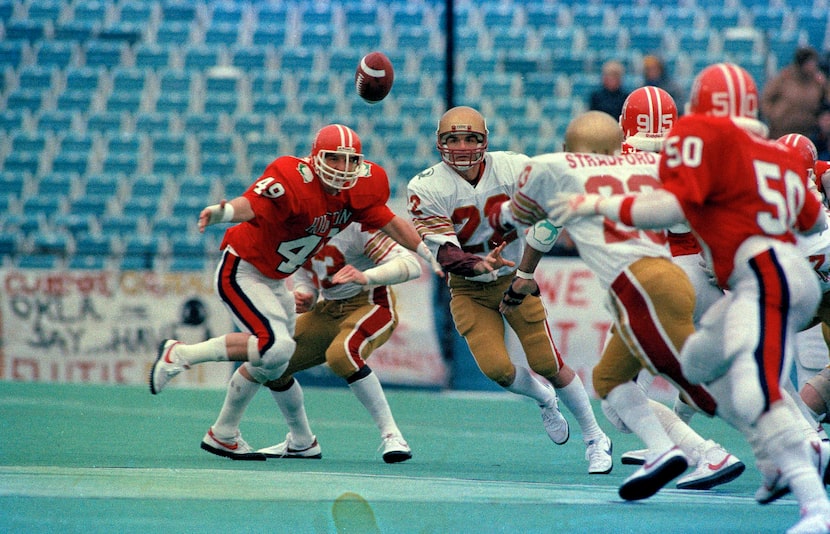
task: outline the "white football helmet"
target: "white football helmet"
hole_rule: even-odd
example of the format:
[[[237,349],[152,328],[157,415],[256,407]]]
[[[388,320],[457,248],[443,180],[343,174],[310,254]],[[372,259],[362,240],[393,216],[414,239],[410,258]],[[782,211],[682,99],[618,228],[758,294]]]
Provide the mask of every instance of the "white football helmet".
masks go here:
[[[362,146],[359,136],[349,127],[338,124],[331,124],[320,129],[314,138],[310,159],[312,168],[324,183],[333,188],[343,190],[354,187],[364,171],[363,161]],[[344,170],[340,170],[328,164],[325,157],[331,154],[337,154],[345,157],[346,163]]]
[[[677,107],[671,95],[663,89],[653,86],[644,86],[633,91],[625,100],[619,120],[625,138],[624,143],[637,150],[656,152],[660,151],[666,136],[678,117]]]
[[[482,161],[487,149],[489,132],[486,127],[486,122],[479,112],[472,108],[462,106],[451,109],[444,114],[439,122],[436,133],[437,137],[436,145],[443,161],[456,170],[462,172],[468,170]],[[475,146],[461,148],[450,145],[471,135],[477,140]]]

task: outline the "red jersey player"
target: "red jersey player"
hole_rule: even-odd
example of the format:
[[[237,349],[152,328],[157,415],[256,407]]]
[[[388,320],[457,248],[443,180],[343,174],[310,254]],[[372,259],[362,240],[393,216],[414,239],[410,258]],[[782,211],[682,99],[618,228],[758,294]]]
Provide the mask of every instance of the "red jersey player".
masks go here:
[[[392,212],[385,204],[389,196],[389,186],[385,170],[377,164],[364,160],[358,135],[345,125],[331,124],[317,131],[309,158],[286,156],[275,159],[241,197],[202,209],[198,221],[200,232],[213,223],[240,223],[227,230],[221,247],[223,251],[215,276],[215,288],[240,330],[189,346],[176,340],[163,340],[149,376],[150,393],[157,394],[175,376],[193,365],[209,361],[248,361],[251,365],[238,368],[231,379],[222,412],[203,439],[201,447],[211,453],[236,459],[265,460],[264,454],[253,451],[241,437],[238,427],[244,410],[262,383],[281,377],[296,346],[293,337],[296,319],[293,294],[285,285],[285,279],[297,270],[337,233],[353,222],[381,230],[410,250],[415,250],[440,273],[440,268],[410,223]]]
[[[720,63],[705,68],[694,80],[688,114],[677,121],[663,149],[659,173],[664,188],[642,193],[611,196],[589,194],[561,196],[551,203],[550,217],[557,224],[578,216],[599,213],[611,219],[642,228],[666,227],[687,220],[711,263],[719,286],[730,290],[704,314],[699,330],[688,338],[681,351],[682,371],[691,382],[706,383],[718,402],[718,414],[745,434],[752,446],[766,481],[755,497],[766,503],[790,489],[799,502],[803,517],[791,532],[830,532],[830,505],[821,478],[812,464],[810,445],[795,419],[802,416],[780,385],[792,362],[794,336],[813,316],[819,301],[819,286],[811,268],[796,247],[793,228],[806,233],[822,230],[825,226],[821,203],[808,189],[806,170],[793,152],[766,138],[766,128],[757,118],[758,92],[753,78],[740,66]]]

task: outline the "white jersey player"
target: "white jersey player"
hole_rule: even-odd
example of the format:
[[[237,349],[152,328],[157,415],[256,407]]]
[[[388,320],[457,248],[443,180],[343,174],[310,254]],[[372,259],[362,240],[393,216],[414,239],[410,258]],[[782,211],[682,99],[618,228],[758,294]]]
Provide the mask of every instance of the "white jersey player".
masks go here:
[[[416,258],[382,232],[362,230],[360,224],[352,224],[331,239],[314,257],[294,274],[293,289],[298,315],[294,338],[296,347],[285,372],[277,379],[265,383],[286,419],[290,430],[283,442],[257,451],[271,458],[321,458],[321,448],[310,427],[303,404],[303,390],[293,374],[325,363],[344,380],[369,413],[380,431],[382,456],[387,464],[411,459],[411,451],[395,421],[379,380],[366,363],[373,351],[388,341],[398,323],[394,295],[390,286],[420,277],[421,268]]]
[[[687,457],[696,462],[721,464],[722,469],[691,473],[688,480],[680,479],[679,487],[705,478],[707,487],[727,482],[740,475],[746,466],[729,453],[700,437],[664,405],[647,399],[645,392],[632,381],[644,367],[652,373],[659,373],[671,382],[700,410],[710,415],[715,414],[716,402],[704,388],[690,384],[681,374],[678,359],[679,348],[693,331],[694,290],[682,270],[672,262],[665,232],[637,230],[596,216],[568,220],[567,229],[583,260],[596,275],[601,286],[608,291],[608,306],[615,321],[611,336],[593,373],[594,384],[609,417],[620,429],[636,433],[648,446],[645,464],[623,482],[619,495],[627,500],[648,498],[687,468]],[[573,119],[566,132],[566,152],[538,156],[532,159],[523,176],[521,187],[510,203],[514,218],[525,225],[548,225],[546,203],[558,193],[613,192],[622,193],[660,187],[656,174],[660,155],[650,152],[619,153],[622,131],[616,121],[605,113],[590,112]],[[522,259],[520,269],[534,269],[541,254],[550,245],[535,239],[536,233],[528,233],[528,251]],[[513,280],[518,293],[520,280]]]
[[[436,144],[443,160],[413,178],[408,185],[409,213],[417,230],[446,272],[451,294],[450,309],[456,329],[465,339],[481,371],[489,378],[507,390],[533,399],[540,407],[545,428],[551,440],[562,445],[569,439],[569,425],[558,409],[558,396],[573,414],[581,428],[591,475],[609,473],[613,466],[610,440],[597,424],[588,395],[580,378],[564,361],[553,341],[542,301],[536,296],[526,299],[519,310],[503,315],[498,311],[502,296],[514,274],[516,261],[522,253],[522,243],[513,227],[501,222],[502,207],[516,190],[520,175],[528,160],[526,155],[506,152],[487,152],[488,131],[483,116],[473,108],[462,106],[447,110],[439,121]],[[512,363],[505,340],[505,320],[515,333],[524,350],[529,368]],[[530,369],[548,381],[553,388],[532,374]]]

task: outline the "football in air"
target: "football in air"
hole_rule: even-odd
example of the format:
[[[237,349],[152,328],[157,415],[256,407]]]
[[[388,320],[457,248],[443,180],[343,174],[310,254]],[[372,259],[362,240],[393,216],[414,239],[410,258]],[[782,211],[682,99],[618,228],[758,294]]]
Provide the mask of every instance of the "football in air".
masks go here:
[[[388,95],[393,85],[394,75],[393,67],[388,57],[381,52],[371,52],[363,57],[358,64],[355,74],[355,83],[356,91],[363,100],[369,103],[373,104],[382,100]]]

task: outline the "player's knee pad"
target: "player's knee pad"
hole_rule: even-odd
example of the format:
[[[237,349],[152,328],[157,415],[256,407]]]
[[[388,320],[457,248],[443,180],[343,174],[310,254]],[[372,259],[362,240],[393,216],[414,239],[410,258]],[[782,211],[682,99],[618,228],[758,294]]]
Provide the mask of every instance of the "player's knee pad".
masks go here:
[[[610,423],[621,432],[626,433],[630,433],[632,432],[622,420],[616,411],[606,399],[602,399],[601,404],[601,409]]]
[[[249,371],[252,377],[261,383],[279,378],[287,368],[290,359],[296,347],[296,343],[292,338],[274,339],[272,344],[263,352],[260,351],[258,340],[255,336],[251,336],[248,341],[248,360],[251,364]]]

